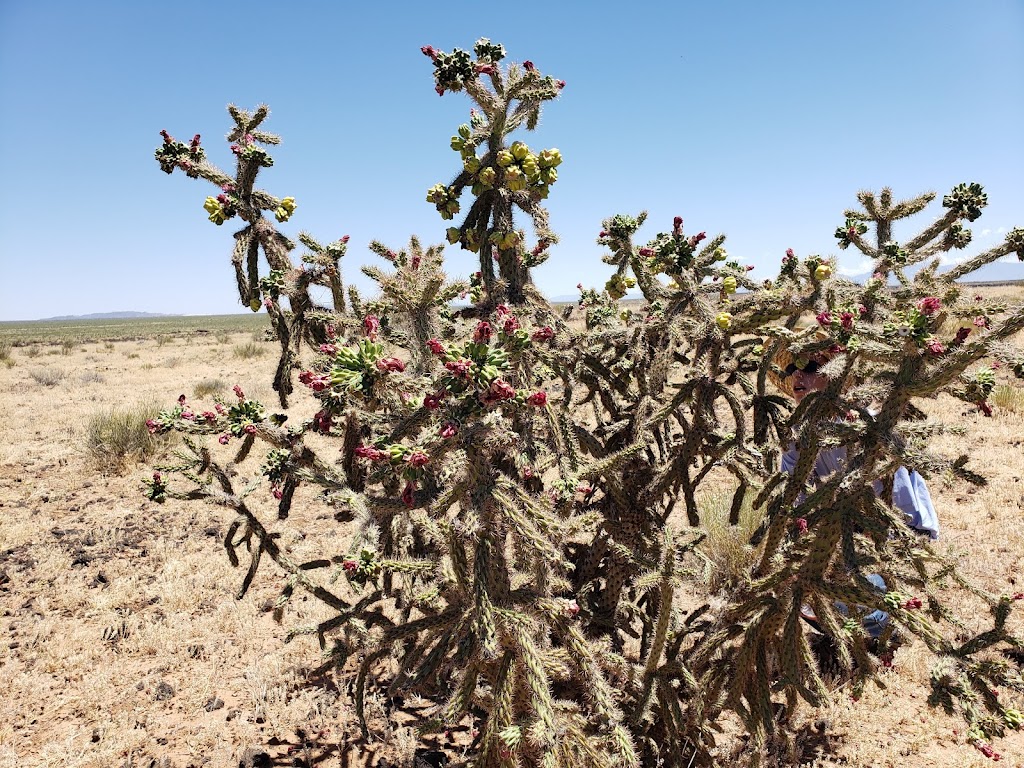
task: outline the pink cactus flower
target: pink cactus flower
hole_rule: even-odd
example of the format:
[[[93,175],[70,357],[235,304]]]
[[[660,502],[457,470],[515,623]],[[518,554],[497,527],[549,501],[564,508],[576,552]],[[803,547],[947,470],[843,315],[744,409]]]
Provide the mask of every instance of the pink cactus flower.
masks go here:
[[[189,410],[184,410],[181,414],[181,418],[185,420],[194,420],[195,417],[193,412]]]
[[[436,410],[441,406],[444,395],[444,393],[427,394],[424,399],[424,407],[431,411]]]
[[[846,330],[852,330],[854,326],[854,315],[850,312],[843,312],[840,316],[841,327]]]
[[[477,326],[474,332],[473,339],[475,343],[487,343],[490,341],[493,331],[492,325],[485,321],[480,321]]]
[[[529,405],[541,407],[547,404],[547,394],[543,391],[538,391],[528,397],[527,401]]]
[[[564,609],[565,614],[571,618],[575,618],[580,611],[580,607],[575,599],[570,600],[565,600]]]
[[[214,407],[216,412],[220,415],[224,415],[226,411],[225,407],[220,403],[216,403]]]
[[[497,68],[493,64],[479,63],[474,66],[476,74],[485,74],[492,75],[497,73]]]
[[[531,60],[527,60],[523,62],[523,68],[528,72],[532,72],[535,70],[535,66]]]
[[[602,238],[607,237],[609,233],[605,230],[601,230],[599,233],[599,237]]]
[[[923,604],[920,598],[914,597],[904,602],[903,607],[907,610],[916,610],[921,608]]]
[[[655,255],[655,251],[653,249],[646,247],[641,247],[639,250],[639,255],[645,257],[651,257]]]
[[[404,362],[395,357],[390,357],[388,358],[380,358],[375,364],[378,370],[382,372],[404,372],[405,368]]]
[[[237,398],[241,400],[245,399],[245,395],[243,391],[238,384],[233,387],[233,391]]]
[[[938,356],[945,354],[946,351],[944,345],[934,338],[926,342],[926,347],[930,354]]]
[[[430,459],[429,455],[425,452],[419,449],[415,449],[407,455],[406,461],[413,467],[418,468],[424,466],[429,463]]]
[[[438,435],[445,440],[453,437],[458,433],[458,426],[453,422],[446,422],[440,427]]]
[[[989,319],[985,316],[976,316],[972,322],[974,326],[982,328],[987,328],[989,325]]]
[[[785,257],[787,257],[783,260],[787,260],[795,258],[795,254],[793,249],[792,248],[788,248],[785,253]]]
[[[532,341],[548,341],[554,338],[554,331],[550,326],[546,326],[540,329],[539,329],[532,334]]]
[[[566,81],[562,80],[557,80],[556,84],[559,89],[559,90],[564,89],[566,85]]]
[[[484,403],[490,403],[513,399],[516,395],[515,389],[508,383],[501,379],[495,379],[483,397]]]
[[[211,411],[204,411],[202,414],[202,418],[208,422],[215,422],[217,419],[217,414]]]
[[[410,481],[408,481],[405,486],[401,495],[401,501],[409,508],[413,508],[415,505],[415,495],[414,497],[415,485]]]
[[[154,434],[158,432],[160,428],[160,425],[152,419],[148,419],[146,422],[147,429],[150,434]]]
[[[283,496],[283,493],[280,487],[275,485],[276,486],[272,486],[272,494],[275,499],[281,500]]]
[[[936,297],[930,296],[921,299],[917,304],[918,310],[923,314],[927,316],[931,316],[937,313],[941,308],[941,301]]]
[[[673,229],[681,229],[683,225],[683,218],[679,216],[675,216],[673,220]]]
[[[520,324],[517,318],[513,315],[509,314],[504,317],[503,324],[503,331],[506,335],[510,335],[520,328]]]
[[[348,243],[350,239],[350,235],[345,234],[347,235],[343,235],[340,239],[340,241],[343,245]]]
[[[808,521],[802,517],[795,520],[795,526],[799,535],[804,534],[808,529]]]
[[[354,449],[354,455],[358,457],[367,459],[374,462],[381,461],[389,458],[389,452],[361,444]]]
[[[375,341],[380,328],[380,322],[378,317],[372,314],[369,314],[364,317],[362,325],[365,334],[371,341]]]
[[[325,409],[317,412],[314,416],[313,420],[316,431],[322,434],[326,434],[329,433],[333,425],[333,414],[329,411]]]
[[[345,559],[342,563],[343,568],[346,572],[351,573],[355,572],[358,568],[358,564],[355,560],[351,559]]]
[[[470,370],[472,366],[472,361],[464,358],[454,361],[445,362],[445,368],[458,378],[468,378]]]
[[[162,478],[161,473],[159,472],[154,472],[152,478],[154,483],[160,483]]]
[[[435,337],[427,341],[426,345],[432,353],[439,356],[446,354],[446,349],[441,341]]]
[[[830,311],[824,311],[816,315],[816,320],[820,325],[825,326],[830,325],[832,321],[832,317]]]
[[[243,428],[246,433],[251,435],[257,433],[257,427],[253,424],[248,424]]]
[[[223,433],[218,437],[218,441],[221,445],[225,445],[229,444],[230,440],[230,435],[227,433]]]
[[[337,352],[337,346],[333,344],[326,343],[319,346],[319,352],[330,355],[335,355]]]

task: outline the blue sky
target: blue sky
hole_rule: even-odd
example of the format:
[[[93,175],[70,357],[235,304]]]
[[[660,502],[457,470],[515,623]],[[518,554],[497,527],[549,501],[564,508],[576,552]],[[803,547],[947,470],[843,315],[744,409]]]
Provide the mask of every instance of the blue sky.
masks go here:
[[[426,242],[443,242],[446,225],[425,200],[425,189],[456,174],[460,160],[447,143],[471,105],[463,94],[435,95],[431,67],[419,47],[468,48],[481,36],[505,44],[510,61],[532,60],[541,71],[568,82],[559,101],[549,104],[537,131],[524,139],[536,148],[559,147],[565,159],[548,203],[553,226],[563,239],[534,279],[549,296],[574,293],[577,282],[596,286],[608,274],[595,241],[603,217],[649,210],[645,237],[670,228],[673,215],[683,215],[687,232],[725,233],[730,254],[756,267],[755,276],[772,277],[784,252],[839,254],[841,268],[851,274],[865,269],[855,253],[836,251],[832,233],[859,190],[891,186],[898,198],[933,189],[941,195],[962,180],[982,182],[990,198],[967,254],[997,243],[1024,218],[1024,5],[1020,0],[811,2],[614,3],[590,2],[481,4],[393,3],[265,3],[0,0],[0,321],[122,310],[193,314],[241,313],[229,261],[235,220],[219,228],[208,222],[201,203],[215,189],[206,182],[162,174],[152,157],[162,128],[184,141],[199,132],[212,160],[231,172],[226,104],[272,107],[266,128],[284,137],[260,185],[277,196],[295,196],[299,208],[283,232],[308,231],[323,242],[351,235],[344,275],[366,290],[358,265],[379,261],[365,247],[376,238],[397,249],[414,233]],[[474,271],[474,257],[449,247],[449,271],[457,277]],[[987,279],[1024,278],[1024,264],[995,264],[980,275]]]

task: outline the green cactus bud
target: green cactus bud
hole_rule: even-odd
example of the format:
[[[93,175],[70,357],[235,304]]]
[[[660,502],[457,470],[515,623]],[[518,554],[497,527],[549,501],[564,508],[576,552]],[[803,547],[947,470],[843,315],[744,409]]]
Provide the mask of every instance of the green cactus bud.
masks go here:
[[[463,166],[466,171],[470,173],[475,173],[480,170],[481,165],[479,158],[474,155],[464,160]]]
[[[454,136],[451,138],[450,145],[451,149],[455,151],[462,151],[465,145],[464,140],[458,136]]]
[[[458,129],[458,134],[462,139],[466,139],[468,140],[471,136],[471,127],[467,124],[461,124]]]
[[[721,312],[716,315],[716,323],[719,328],[723,330],[727,330],[731,327],[732,321],[732,317],[731,313],[725,312]]]
[[[727,294],[731,294],[736,292],[737,288],[737,279],[733,276],[727,276],[723,281],[723,291]]]
[[[516,141],[511,145],[510,150],[515,160],[522,161],[526,158],[529,153],[529,147],[522,142]]]
[[[446,231],[446,238],[449,243],[452,244],[458,243],[461,237],[459,228],[455,227],[449,227]]]
[[[832,269],[830,265],[826,263],[822,263],[817,266],[814,271],[815,278],[820,281],[828,279],[832,274]]]
[[[494,186],[493,185],[496,179],[496,170],[492,167],[488,166],[480,170],[478,177],[480,183],[486,187]]]

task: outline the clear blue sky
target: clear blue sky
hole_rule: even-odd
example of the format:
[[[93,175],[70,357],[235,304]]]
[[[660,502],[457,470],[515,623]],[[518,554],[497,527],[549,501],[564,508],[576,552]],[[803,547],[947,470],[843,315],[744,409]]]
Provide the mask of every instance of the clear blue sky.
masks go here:
[[[481,36],[505,44],[510,61],[529,60],[568,85],[527,141],[536,148],[558,146],[565,159],[548,203],[561,243],[534,278],[548,295],[573,294],[579,281],[596,286],[608,274],[595,239],[604,216],[650,211],[645,237],[670,228],[673,215],[684,216],[687,231],[726,232],[730,254],[756,266],[755,276],[772,276],[787,246],[800,253],[839,254],[846,273],[864,272],[856,253],[836,251],[832,234],[859,189],[891,186],[899,198],[972,180],[984,184],[991,204],[974,226],[973,254],[1024,223],[1024,7],[1022,0],[811,2],[525,2],[497,4],[262,2],[0,0],[0,321],[122,310],[193,314],[241,313],[229,262],[235,219],[219,228],[208,222],[202,204],[212,185],[160,172],[152,156],[164,128],[183,141],[200,132],[212,160],[230,172],[234,163],[223,137],[231,124],[225,104],[272,107],[266,128],[283,136],[274,167],[260,174],[263,189],[298,200],[298,212],[282,229],[291,236],[304,229],[325,242],[350,234],[344,274],[366,290],[358,265],[377,261],[365,247],[372,238],[400,248],[415,233],[427,242],[443,242],[446,225],[424,198],[428,186],[452,178],[460,163],[447,142],[471,105],[463,94],[435,95],[430,64],[419,47],[468,48]],[[1024,265],[1013,263],[986,269],[988,279],[1024,278]],[[449,247],[451,274],[466,276],[475,258]]]

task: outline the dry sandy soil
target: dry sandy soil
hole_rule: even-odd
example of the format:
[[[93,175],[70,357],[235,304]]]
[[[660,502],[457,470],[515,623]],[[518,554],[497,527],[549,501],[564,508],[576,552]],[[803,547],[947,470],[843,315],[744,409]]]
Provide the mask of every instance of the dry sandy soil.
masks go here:
[[[272,765],[413,765],[417,701],[409,701],[376,743],[361,742],[343,676],[322,664],[321,648],[309,637],[284,644],[286,628],[315,621],[320,608],[299,598],[281,626],[268,610],[283,582],[266,563],[245,599],[234,599],[243,574],[229,565],[220,541],[232,517],[224,509],[193,503],[147,501],[140,488],[148,467],[134,464],[123,474],[99,474],[82,444],[90,417],[109,409],[149,403],[169,408],[180,392],[190,397],[200,382],[218,382],[225,397],[235,382],[270,405],[274,347],[254,360],[235,357],[231,352],[250,337],[238,333],[227,343],[208,337],[178,339],[160,346],[146,340],[83,344],[62,354],[61,347],[15,347],[11,367],[0,366],[0,613],[4,633],[0,654],[0,766],[237,766],[248,748],[267,754]],[[992,478],[987,488],[974,489],[935,478],[930,483],[944,528],[939,550],[958,556],[966,572],[989,590],[1002,594],[1024,591],[1024,410],[998,409],[991,419],[952,399],[927,404],[934,416],[966,426],[966,436],[944,436],[935,447],[950,456],[969,449],[973,467]],[[857,703],[842,689],[830,707],[803,715],[820,730],[806,764],[825,766],[983,766],[991,763],[966,741],[964,724],[927,706],[930,658],[919,643],[902,647],[884,676],[888,690],[869,688]],[[345,538],[330,510],[314,503],[296,503],[292,518],[279,525],[283,542],[299,555],[344,551]],[[994,744],[1005,765],[1024,766],[1024,735],[1015,732]],[[430,747],[458,749],[466,735],[453,733],[453,741],[433,742]],[[373,693],[370,712],[382,723],[383,698]],[[47,371],[65,373],[51,386],[41,383]],[[1024,709],[1021,695],[1004,692],[1018,708]],[[304,414],[301,395],[294,410]]]

